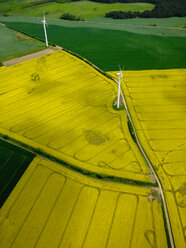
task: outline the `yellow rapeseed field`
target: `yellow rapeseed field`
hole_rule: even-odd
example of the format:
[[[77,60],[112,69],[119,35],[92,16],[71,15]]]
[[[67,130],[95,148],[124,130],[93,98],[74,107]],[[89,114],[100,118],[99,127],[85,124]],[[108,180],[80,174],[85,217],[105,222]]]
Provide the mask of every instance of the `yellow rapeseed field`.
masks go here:
[[[175,70],[134,71],[128,71],[124,72],[124,82],[122,83],[122,87],[125,94],[128,106],[141,143],[157,172],[163,186],[165,193],[175,241],[176,247],[185,247],[186,233],[186,69],[177,69]],[[115,71],[110,74],[115,77]]]
[[[128,131],[126,115],[125,111],[117,111],[113,110],[112,105],[117,93],[117,89],[114,83],[83,61],[63,51],[59,51],[48,55],[44,56],[0,70],[0,132],[33,147],[42,149],[45,152],[73,165],[78,166],[87,170],[125,178],[147,182],[151,182],[149,175],[150,171],[132,139]]]
[[[101,248],[106,247],[110,248],[137,247],[150,248],[148,247],[167,248],[167,244],[162,214],[161,203],[156,200],[151,201],[151,196],[155,194],[148,188],[138,187],[117,183],[106,182],[89,178],[66,168],[63,166],[49,161],[42,158],[36,157],[32,162],[0,211],[0,248],[18,248],[22,247],[31,248],[58,248],[56,247],[65,248],[69,247],[76,248]]]
[[[86,177],[64,167],[64,164],[58,165],[45,159],[37,158],[33,161],[16,187],[0,211],[0,247],[12,248],[29,247],[91,248],[114,247],[167,247],[161,202],[156,188],[141,187],[140,182],[147,185],[151,182],[149,168],[131,137],[127,124],[126,110],[116,111],[112,107],[117,95],[117,85],[112,81],[81,60],[63,51],[59,51],[7,68],[3,66],[0,70],[0,133],[34,148],[38,148],[50,155],[75,167],[107,176],[113,176],[123,178],[123,182],[139,183],[139,187],[116,183],[111,183]],[[185,89],[186,83],[185,76],[186,70],[169,70],[165,71],[153,71],[125,72],[124,79],[122,85],[138,136],[162,183],[164,189],[176,247],[184,247],[186,235],[186,183],[185,179],[186,163],[185,159],[186,123],[185,113],[186,99]]]

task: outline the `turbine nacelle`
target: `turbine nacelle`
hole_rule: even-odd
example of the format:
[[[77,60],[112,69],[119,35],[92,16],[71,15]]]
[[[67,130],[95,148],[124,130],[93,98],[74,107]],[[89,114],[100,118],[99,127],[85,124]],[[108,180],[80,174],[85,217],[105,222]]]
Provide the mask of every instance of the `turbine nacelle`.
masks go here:
[[[119,68],[120,72],[116,73],[117,76],[122,77],[123,80],[123,72],[124,68],[123,66],[122,71],[120,65]]]
[[[43,20],[41,21],[43,24],[48,26],[47,22],[46,21],[45,15],[43,15]]]
[[[115,74],[118,76],[122,76],[122,72],[118,73]]]

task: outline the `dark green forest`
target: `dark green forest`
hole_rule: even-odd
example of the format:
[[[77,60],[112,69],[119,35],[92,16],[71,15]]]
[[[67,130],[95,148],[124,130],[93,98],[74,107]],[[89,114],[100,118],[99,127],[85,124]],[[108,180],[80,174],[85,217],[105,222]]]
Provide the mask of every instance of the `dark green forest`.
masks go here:
[[[135,12],[127,11],[129,12],[119,11],[112,11],[106,14],[106,17],[108,17],[116,19],[126,19],[139,17],[144,18],[158,18],[177,17],[182,17],[186,16],[186,0],[91,0],[94,1],[104,3],[113,3],[117,2],[128,3],[134,3],[143,2],[155,4],[155,8],[152,10],[147,10],[141,13],[139,12]]]

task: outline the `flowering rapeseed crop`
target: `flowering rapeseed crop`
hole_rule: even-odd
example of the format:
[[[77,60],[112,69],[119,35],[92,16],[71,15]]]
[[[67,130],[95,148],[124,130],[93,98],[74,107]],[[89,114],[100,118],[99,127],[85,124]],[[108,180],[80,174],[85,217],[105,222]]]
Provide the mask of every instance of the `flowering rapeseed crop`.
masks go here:
[[[186,117],[185,113],[186,99],[186,69],[178,69],[180,70],[142,71],[129,71],[125,72],[125,78],[122,85],[137,133],[142,145],[156,170],[163,186],[165,193],[175,241],[176,247],[185,247],[186,229],[186,146]],[[114,76],[116,73],[110,73]]]
[[[51,54],[0,70],[0,132],[35,148],[39,148],[48,153],[73,165],[92,171],[141,181],[150,182],[149,174],[149,170],[145,162],[137,148],[128,131],[126,115],[125,111],[113,111],[112,104],[117,94],[117,90],[114,83],[86,63],[75,57],[63,51],[59,51]]]
[[[151,193],[150,189],[146,188],[131,186],[123,184],[106,182],[99,180],[95,180],[72,171],[52,162],[43,159],[35,158],[3,207],[0,211],[0,244],[1,248],[17,247],[38,248],[53,248],[58,247],[62,248],[71,247],[75,248],[84,247],[88,248],[117,247],[142,247],[146,248],[151,247],[166,248],[167,246],[162,213],[161,203],[156,201],[149,201],[148,197]]]

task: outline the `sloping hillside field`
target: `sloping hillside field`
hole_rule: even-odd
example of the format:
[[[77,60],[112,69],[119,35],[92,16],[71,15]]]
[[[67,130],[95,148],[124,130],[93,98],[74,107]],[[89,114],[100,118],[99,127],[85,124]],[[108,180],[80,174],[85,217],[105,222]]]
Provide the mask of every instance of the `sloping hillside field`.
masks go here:
[[[0,132],[32,147],[38,148],[51,155],[76,167],[93,172],[111,176],[123,178],[123,180],[132,180],[131,183],[152,183],[149,176],[150,172],[136,145],[132,139],[128,131],[126,114],[124,111],[114,111],[112,105],[117,93],[117,89],[113,81],[100,74],[88,64],[69,54],[63,51],[60,51],[41,57],[7,68],[3,67],[0,71],[0,80],[1,84],[0,91]]]
[[[24,247],[31,248],[35,247],[40,248],[65,248],[69,247],[76,248],[104,248],[141,247],[146,248],[153,247],[166,248],[167,246],[163,220],[163,216],[160,202],[156,201],[150,201],[151,190],[147,188],[136,187],[123,184],[106,182],[92,179],[69,170],[64,167],[49,161],[43,159],[35,158],[16,187],[8,200],[0,211],[0,244],[1,248],[16,248]]]
[[[138,135],[142,145],[156,170],[160,179],[164,189],[174,236],[176,247],[185,247],[186,231],[186,69],[181,70],[141,71],[135,72],[129,71],[125,72],[125,76],[123,84],[123,88],[126,98],[136,129]],[[115,76],[114,72],[110,73]]]

